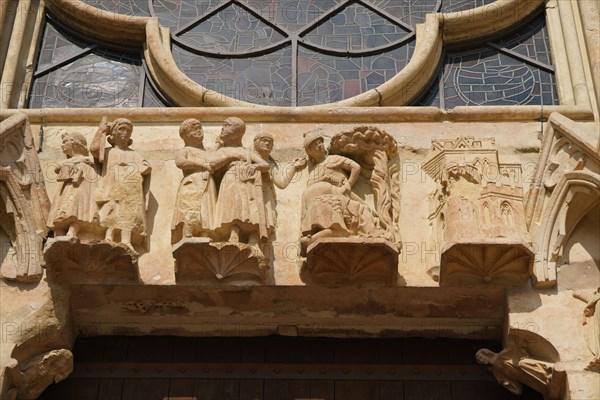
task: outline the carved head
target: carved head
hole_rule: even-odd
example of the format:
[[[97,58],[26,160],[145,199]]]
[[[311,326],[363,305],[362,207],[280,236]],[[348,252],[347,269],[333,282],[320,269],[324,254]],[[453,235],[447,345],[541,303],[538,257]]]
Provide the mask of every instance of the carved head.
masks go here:
[[[75,155],[88,155],[87,142],[83,134],[76,132],[72,132],[70,133],[66,132],[61,137],[62,141],[61,148],[64,154],[69,158]]]
[[[257,152],[262,153],[270,154],[273,148],[273,144],[274,140],[273,136],[271,134],[262,132],[258,134],[254,137],[254,148]]]
[[[488,365],[492,365],[496,363],[498,358],[498,354],[488,349],[483,348],[477,351],[475,356],[477,361],[479,364]]]
[[[314,163],[318,163],[322,161],[326,158],[327,154],[327,150],[325,147],[324,138],[323,134],[319,131],[312,131],[304,134],[304,143],[305,151],[308,156],[310,161]]]
[[[118,118],[112,122],[110,130],[110,135],[107,139],[110,144],[114,147],[115,145],[122,148],[128,148],[132,143],[131,136],[133,129],[133,125],[131,121],[125,118]]]
[[[219,137],[223,142],[228,143],[233,142],[240,141],[243,136],[245,132],[246,128],[244,121],[239,118],[235,117],[229,117],[224,121],[221,132]]]
[[[186,145],[203,148],[203,141],[204,135],[202,125],[197,119],[191,118],[182,122],[180,126],[179,131],[180,136],[184,141]]]

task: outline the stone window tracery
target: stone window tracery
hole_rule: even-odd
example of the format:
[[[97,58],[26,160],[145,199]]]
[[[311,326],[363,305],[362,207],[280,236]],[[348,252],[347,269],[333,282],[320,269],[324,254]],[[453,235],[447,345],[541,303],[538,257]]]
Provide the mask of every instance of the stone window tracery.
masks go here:
[[[250,0],[153,0],[147,1],[81,0],[86,4],[103,10],[134,17],[157,17],[161,26],[170,28],[170,47],[167,52],[180,72],[202,91],[218,94],[223,99],[214,105],[234,103],[274,106],[310,106],[341,102],[372,92],[377,93],[409,65],[417,47],[417,25],[436,12],[453,13],[493,4],[494,0],[428,0],[424,1],[354,0],[258,1]],[[465,50],[446,49],[442,64],[430,85],[420,85],[406,104],[433,106],[445,109],[466,105],[552,105],[559,104],[544,14],[540,11],[537,17],[499,39],[491,40]],[[29,107],[126,107],[186,105],[172,97],[150,72],[141,48],[120,51],[63,26],[49,15],[41,41],[40,56],[31,88]],[[403,102],[397,99],[389,105]]]

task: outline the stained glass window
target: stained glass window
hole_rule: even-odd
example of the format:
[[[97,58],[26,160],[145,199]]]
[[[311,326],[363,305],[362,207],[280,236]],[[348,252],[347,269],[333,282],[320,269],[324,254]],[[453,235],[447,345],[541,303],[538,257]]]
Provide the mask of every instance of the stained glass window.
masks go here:
[[[481,105],[550,105],[559,104],[545,23],[545,16],[542,11],[538,16],[521,28],[501,39],[491,41],[468,50],[448,51],[439,74],[428,93],[420,100],[419,104],[437,106],[448,109],[458,106]]]
[[[261,105],[292,106],[308,106],[340,101],[376,88],[400,72],[410,62],[416,43],[415,27],[430,13],[462,11],[491,4],[492,0],[83,0],[88,4],[101,9],[126,15],[158,17],[161,25],[171,28],[172,53],[177,66],[194,81],[225,96]],[[442,66],[430,89],[416,104],[450,108],[463,105],[555,104],[558,100],[544,16],[541,12],[538,17],[500,39],[496,39],[465,50],[447,49]],[[139,49],[119,51],[91,43],[49,18],[45,26],[30,98],[30,107],[110,107],[171,106],[170,102],[150,78]]]
[[[156,106],[165,106],[169,103],[152,88],[143,66],[142,56],[139,50],[117,50],[105,48],[96,43],[85,42],[47,14],[41,42],[39,56],[29,98],[29,108],[125,107]]]

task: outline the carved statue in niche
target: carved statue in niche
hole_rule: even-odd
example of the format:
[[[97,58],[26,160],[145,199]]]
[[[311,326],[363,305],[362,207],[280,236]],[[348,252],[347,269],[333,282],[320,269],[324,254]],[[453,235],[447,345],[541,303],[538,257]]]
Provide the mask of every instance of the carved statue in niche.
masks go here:
[[[85,137],[79,132],[62,134],[62,150],[67,158],[59,163],[55,168],[56,178],[61,183],[60,188],[53,201],[48,218],[47,226],[54,231],[55,236],[67,236],[73,238],[77,238],[80,229],[85,226],[90,226],[93,222],[96,209],[94,193],[94,187],[98,182],[100,177],[95,168],[94,161],[89,155]]]
[[[102,123],[94,137],[90,150],[95,160],[102,165],[102,179],[96,195],[100,225],[106,229],[105,240],[114,241],[116,232],[120,234],[120,242],[130,247],[132,246],[132,235],[136,235],[142,242],[146,237],[146,205],[151,167],[142,155],[131,149],[133,125],[128,119],[119,118],[111,123]],[[104,148],[104,140],[107,140],[111,147]]]
[[[600,287],[595,290],[581,290],[577,291],[572,295],[576,298],[586,303],[586,306],[583,311],[583,317],[584,333],[589,350],[592,354],[593,358],[585,368],[587,371],[600,372],[600,310],[597,308],[600,301]]]
[[[18,113],[0,122],[0,266],[0,274],[4,279],[31,282],[40,281],[42,274],[42,245],[47,232],[46,222],[50,206],[38,157],[34,145],[30,126],[26,114]]]
[[[499,384],[512,393],[519,396],[522,393],[523,385],[527,385],[543,395],[545,400],[555,400],[562,399],[562,394],[564,389],[565,375],[564,371],[557,369],[557,365],[553,363],[531,358],[524,349],[515,347],[509,347],[497,353],[485,348],[477,351],[476,356],[477,362],[484,365],[489,365],[491,371]]]
[[[308,158],[308,182],[302,198],[302,220],[301,255],[308,257],[302,271],[303,279],[308,282],[338,283],[367,276],[373,280],[393,284],[397,278],[397,258],[400,242],[398,230],[399,202],[398,172],[397,164],[389,161],[397,155],[396,144],[392,137],[375,127],[362,126],[333,136],[330,149],[334,154],[328,155],[323,135],[317,130],[304,135],[304,145]],[[368,187],[374,196],[375,209],[365,199],[365,189],[363,184],[362,197],[354,190],[361,175],[369,181]],[[343,274],[332,273],[330,255],[334,258],[336,253],[341,257],[338,262],[345,265]],[[357,252],[369,251],[371,255],[384,262],[379,264],[360,256]],[[352,255],[355,261],[344,261],[344,255]]]
[[[201,123],[195,119],[186,119],[180,126],[179,133],[186,146],[177,152],[175,158],[176,165],[183,171],[184,176],[180,183],[173,216],[172,231],[172,244],[178,243],[183,237],[203,236],[208,237],[212,236],[213,223],[217,194],[215,183],[212,175],[213,165],[210,161],[210,155],[204,148],[203,140],[204,135]]]

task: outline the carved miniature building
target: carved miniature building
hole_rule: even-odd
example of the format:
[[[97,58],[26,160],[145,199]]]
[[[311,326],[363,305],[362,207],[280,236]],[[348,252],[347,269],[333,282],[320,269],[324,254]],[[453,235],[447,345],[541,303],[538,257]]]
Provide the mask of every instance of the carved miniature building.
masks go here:
[[[428,0],[419,2],[374,0],[298,1],[204,0],[169,1],[29,0],[0,2],[0,399],[157,399],[320,398],[329,400],[451,398],[593,400],[600,398],[598,292],[600,285],[600,9],[596,0]]]

